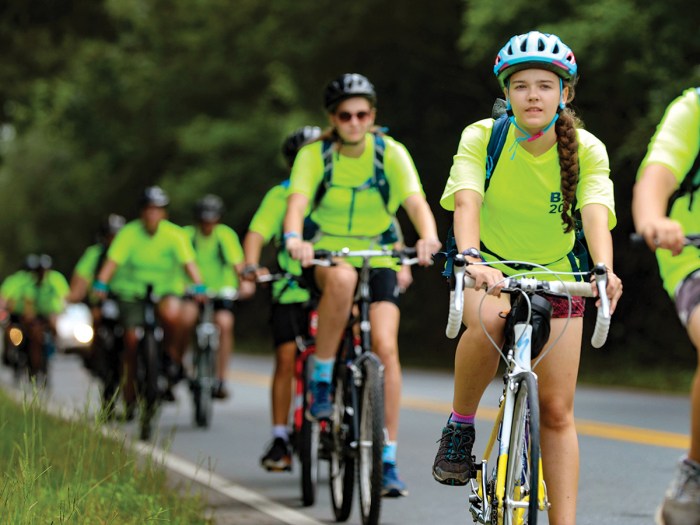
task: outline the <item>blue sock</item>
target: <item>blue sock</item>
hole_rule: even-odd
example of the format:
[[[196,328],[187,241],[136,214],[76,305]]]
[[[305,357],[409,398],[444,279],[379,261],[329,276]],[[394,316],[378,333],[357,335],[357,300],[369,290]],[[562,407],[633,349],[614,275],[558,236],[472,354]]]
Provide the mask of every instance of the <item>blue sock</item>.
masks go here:
[[[469,424],[473,425],[475,420],[475,414],[465,415],[460,414],[453,410],[447,422],[453,422],[461,424]]]
[[[314,366],[312,374],[312,381],[317,382],[323,382],[330,383],[332,380],[333,369],[335,360],[334,358],[326,359],[322,359],[314,358]]]
[[[397,446],[396,441],[387,441],[383,448],[382,459],[383,463],[396,464]]]

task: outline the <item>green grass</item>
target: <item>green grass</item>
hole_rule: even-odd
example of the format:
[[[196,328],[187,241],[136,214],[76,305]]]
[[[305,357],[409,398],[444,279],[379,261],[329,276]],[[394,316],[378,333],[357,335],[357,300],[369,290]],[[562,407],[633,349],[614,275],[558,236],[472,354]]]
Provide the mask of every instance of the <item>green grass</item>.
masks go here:
[[[187,493],[187,487],[173,487],[168,484],[165,468],[151,461],[140,458],[122,442],[106,437],[99,430],[100,421],[91,421],[87,415],[79,420],[66,420],[46,414],[36,397],[17,403],[0,390],[0,508],[2,512],[2,522],[15,525],[34,524],[99,524],[140,525],[148,523],[188,524],[209,524],[205,516],[205,504],[199,496]]]

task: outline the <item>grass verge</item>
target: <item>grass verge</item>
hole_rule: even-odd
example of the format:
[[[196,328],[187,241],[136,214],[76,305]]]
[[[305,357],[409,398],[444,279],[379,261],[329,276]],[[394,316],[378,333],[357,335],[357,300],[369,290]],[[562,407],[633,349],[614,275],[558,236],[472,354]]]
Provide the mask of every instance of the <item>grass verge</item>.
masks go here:
[[[191,524],[211,524],[205,517],[205,502],[196,494],[183,494],[188,487],[169,487],[164,467],[135,454],[125,444],[104,435],[100,430],[100,421],[91,421],[88,415],[78,420],[66,420],[46,414],[36,396],[19,403],[0,390],[0,472],[0,508],[2,512],[2,522],[19,525],[40,523],[53,524],[99,524],[140,525],[148,523]]]

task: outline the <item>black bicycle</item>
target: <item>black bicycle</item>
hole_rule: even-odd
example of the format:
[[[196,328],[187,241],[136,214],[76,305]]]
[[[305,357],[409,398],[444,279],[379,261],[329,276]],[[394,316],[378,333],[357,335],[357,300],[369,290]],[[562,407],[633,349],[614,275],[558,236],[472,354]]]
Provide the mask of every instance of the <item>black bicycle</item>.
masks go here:
[[[220,330],[214,321],[215,300],[224,300],[231,301],[235,300],[235,296],[223,299],[209,297],[200,307],[200,315],[195,331],[195,343],[193,347],[192,362],[192,374],[189,382],[193,398],[194,412],[194,421],[196,426],[205,428],[210,425],[213,412],[213,393],[216,386],[216,367],[220,337]]]
[[[404,266],[418,263],[413,247],[400,250],[386,249],[351,251],[347,249],[336,251],[316,250],[314,264],[330,266],[335,258],[357,257],[363,259],[355,297],[358,314],[351,318],[336,358],[332,388],[333,396],[333,412],[327,430],[321,433],[321,447],[329,451],[331,498],[336,521],[346,521],[350,516],[356,476],[358,488],[362,525],[377,525],[380,516],[383,473],[382,455],[384,442],[384,368],[378,357],[371,351],[371,329],[369,320],[371,259],[378,257],[391,257]]]
[[[119,306],[116,298],[110,293],[105,299],[100,301],[98,305],[99,313],[99,318],[96,324],[90,364],[91,369],[102,384],[102,408],[108,414],[112,415],[116,402],[117,394],[122,375],[120,371],[123,346],[124,329],[119,321]]]
[[[158,325],[156,309],[157,301],[154,293],[152,284],[148,284],[143,302],[143,325],[137,328],[138,339],[136,376],[137,392],[141,404],[140,419],[140,439],[149,440],[152,433],[152,422],[159,404],[161,389],[161,378],[164,378],[163,371],[163,364],[161,344],[163,337],[162,328]]]

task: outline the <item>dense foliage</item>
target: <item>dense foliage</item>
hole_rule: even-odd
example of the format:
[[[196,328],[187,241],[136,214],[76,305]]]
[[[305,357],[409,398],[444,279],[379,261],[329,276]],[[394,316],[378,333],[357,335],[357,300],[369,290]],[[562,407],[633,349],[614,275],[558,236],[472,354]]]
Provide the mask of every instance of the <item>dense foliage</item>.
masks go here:
[[[321,88],[331,78],[346,71],[361,71],[372,79],[379,93],[379,121],[411,151],[443,233],[451,218],[437,204],[463,126],[488,114],[498,90],[490,69],[497,49],[512,35],[534,28],[559,34],[576,52],[581,74],[574,105],[587,125],[608,147],[615,181],[619,223],[615,231],[618,272],[626,283],[625,296],[615,320],[610,349],[623,357],[653,361],[660,346],[687,363],[692,358],[666,297],[662,295],[652,256],[629,247],[631,188],[638,163],[666,104],[686,87],[700,84],[700,43],[695,36],[700,23],[693,1],[594,0],[585,2],[543,0],[535,5],[527,1],[445,0],[440,2],[368,1],[353,2],[277,0],[97,0],[89,2],[70,0],[9,0],[0,4],[0,41],[3,51],[0,73],[0,225],[0,276],[14,270],[28,251],[51,252],[61,270],[68,274],[105,213],[116,211],[133,217],[136,191],[148,183],[159,182],[173,195],[172,217],[181,224],[189,220],[192,202],[206,191],[220,194],[227,204],[226,221],[242,235],[265,190],[286,175],[279,149],[283,136],[300,125],[325,123],[321,107]],[[402,333],[404,353],[436,352],[437,361],[448,362],[453,346],[442,337],[447,292],[436,270],[415,270],[416,284],[405,299]],[[240,314],[265,322],[258,300]],[[675,344],[668,344],[669,330],[650,332],[654,326],[671,326]]]

